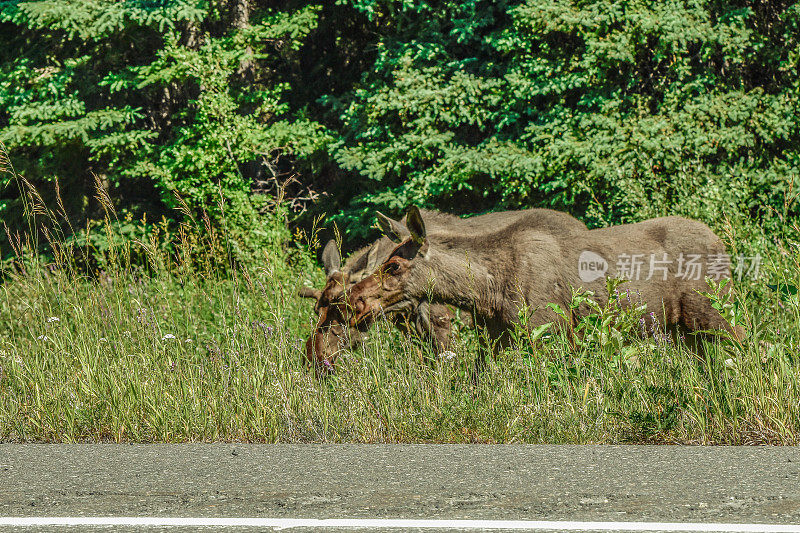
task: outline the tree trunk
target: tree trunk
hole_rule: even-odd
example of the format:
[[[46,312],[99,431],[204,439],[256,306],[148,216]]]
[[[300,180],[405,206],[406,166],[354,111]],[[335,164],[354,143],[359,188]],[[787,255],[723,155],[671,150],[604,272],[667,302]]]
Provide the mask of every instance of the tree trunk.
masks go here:
[[[250,0],[228,0],[228,6],[231,18],[230,22],[232,29],[241,30],[248,28],[250,24],[250,19],[251,9]],[[241,62],[238,72],[242,79],[243,83],[253,82],[254,66],[252,59],[247,58]],[[246,50],[252,56],[252,49],[249,45]]]

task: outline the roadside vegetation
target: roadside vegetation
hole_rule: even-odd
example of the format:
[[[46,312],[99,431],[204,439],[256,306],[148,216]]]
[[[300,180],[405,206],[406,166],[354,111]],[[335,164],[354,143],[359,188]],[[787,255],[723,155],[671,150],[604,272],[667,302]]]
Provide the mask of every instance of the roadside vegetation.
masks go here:
[[[749,334],[742,343],[721,336],[699,344],[642,325],[643,309],[623,310],[618,303],[637,297],[612,280],[612,300],[578,325],[579,335],[553,334],[546,328],[516,330],[513,346],[489,361],[476,383],[472,373],[483,346],[478,332],[462,328],[451,351],[437,357],[420,343],[401,335],[386,322],[379,323],[363,347],[338,359],[336,374],[321,379],[302,362],[303,342],[316,320],[310,302],[296,295],[300,285],[322,285],[322,273],[314,266],[308,248],[298,245],[264,252],[247,265],[233,260],[225,234],[183,224],[176,233],[153,232],[140,239],[122,239],[106,224],[108,246],[101,252],[62,238],[50,241],[51,259],[33,253],[33,235],[59,232],[57,216],[31,195],[28,212],[40,231],[19,237],[15,256],[4,264],[0,298],[0,441],[86,441],[425,442],[797,444],[800,440],[800,310],[796,288],[800,285],[797,247],[785,248],[764,260],[762,276],[780,280],[771,288],[744,277],[733,300],[716,298],[713,284],[708,293],[727,319],[746,326]],[[575,293],[574,304],[586,301],[586,294]]]
[[[0,441],[168,441],[563,442],[800,443],[800,205],[796,200],[800,157],[800,4],[790,0],[678,0],[669,3],[608,0],[405,0],[288,0],[158,0],[0,0]],[[424,344],[380,323],[363,347],[338,360],[336,374],[321,380],[301,362],[304,341],[316,320],[311,302],[296,295],[302,285],[323,286],[317,261],[321,243],[336,237],[348,253],[379,236],[372,226],[377,209],[398,220],[410,205],[464,216],[541,206],[568,212],[592,229],[673,214],[703,221],[725,240],[735,268],[736,299],[714,301],[726,318],[749,331],[742,343],[719,336],[702,345],[639,326],[642,310],[621,313],[613,301],[580,324],[577,336],[520,328],[511,347],[489,361],[476,383],[472,372],[482,353],[481,333],[463,327],[451,352],[437,358]]]

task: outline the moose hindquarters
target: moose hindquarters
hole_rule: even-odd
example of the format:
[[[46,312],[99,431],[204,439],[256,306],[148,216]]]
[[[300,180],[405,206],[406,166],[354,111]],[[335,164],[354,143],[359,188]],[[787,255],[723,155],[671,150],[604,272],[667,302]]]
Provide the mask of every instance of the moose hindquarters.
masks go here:
[[[707,331],[711,330],[724,331],[730,334],[736,339],[740,341],[744,338],[745,330],[740,326],[733,326],[725,320],[718,310],[713,307],[710,298],[695,291],[691,291],[684,294],[681,299],[680,304],[680,323],[690,331]]]

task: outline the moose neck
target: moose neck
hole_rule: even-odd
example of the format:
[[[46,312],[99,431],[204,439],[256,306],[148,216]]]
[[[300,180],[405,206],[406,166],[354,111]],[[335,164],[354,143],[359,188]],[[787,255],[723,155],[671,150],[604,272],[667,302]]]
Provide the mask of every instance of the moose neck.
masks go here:
[[[500,291],[502,286],[494,276],[487,261],[482,254],[462,249],[451,249],[432,246],[417,268],[410,285],[418,298],[431,298],[435,301],[440,301],[466,309],[474,310],[477,314],[487,317],[494,317],[502,312],[503,297]]]

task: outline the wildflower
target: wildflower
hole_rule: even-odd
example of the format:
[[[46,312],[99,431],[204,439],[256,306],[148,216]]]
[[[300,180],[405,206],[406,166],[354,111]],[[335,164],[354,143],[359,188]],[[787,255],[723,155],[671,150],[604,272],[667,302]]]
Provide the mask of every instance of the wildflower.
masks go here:
[[[451,351],[445,351],[440,354],[440,358],[443,360],[451,360],[455,358],[457,354]]]
[[[724,361],[724,366],[731,369],[735,368],[735,362],[730,358],[729,358]]]
[[[97,340],[100,342],[108,342],[107,339],[108,338],[102,337]]]
[[[323,364],[328,371],[333,371],[334,368],[331,362],[326,359],[324,359],[323,362]]]
[[[185,341],[185,343],[191,344],[194,341],[191,338],[187,338]]]
[[[148,310],[145,308],[138,308],[136,318],[137,322],[146,326],[150,325],[148,317]]]
[[[50,339],[45,335],[41,335],[36,338],[39,340],[41,340],[46,341]]]
[[[265,324],[267,323],[257,321],[253,321],[251,324],[253,328],[261,328],[262,332],[265,339],[269,337],[274,331],[272,326]]]
[[[61,320],[57,317],[53,316],[51,318],[50,316],[47,320],[48,323],[58,322]]]
[[[162,340],[176,339],[175,335],[171,334],[165,334],[162,338]]]

